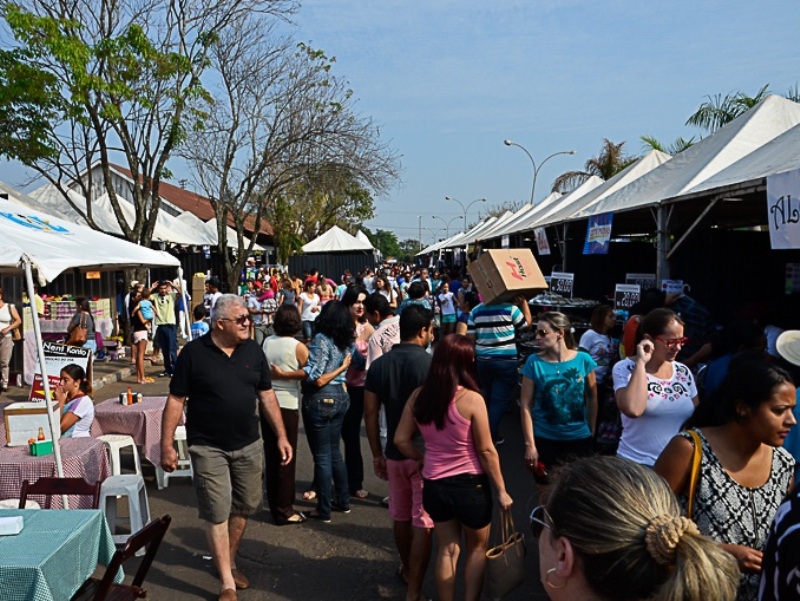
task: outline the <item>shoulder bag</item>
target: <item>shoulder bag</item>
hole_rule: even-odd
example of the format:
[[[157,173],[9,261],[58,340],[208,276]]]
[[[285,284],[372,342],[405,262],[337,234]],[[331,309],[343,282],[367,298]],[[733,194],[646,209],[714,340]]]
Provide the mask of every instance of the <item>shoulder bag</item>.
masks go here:
[[[87,333],[88,329],[86,323],[86,315],[82,312],[80,315],[79,322],[71,331],[66,341],[67,345],[82,347],[87,341]]]
[[[526,554],[526,548],[523,534],[515,530],[511,512],[507,510],[500,510],[500,534],[501,540],[486,552],[487,563],[483,595],[490,600],[501,600],[516,588],[523,583],[525,571],[524,559]]]
[[[702,454],[702,442],[698,433],[694,430],[689,430],[688,433],[691,437],[694,445],[689,483],[686,517],[692,520],[693,506],[696,492],[697,484],[700,474],[700,469]]]

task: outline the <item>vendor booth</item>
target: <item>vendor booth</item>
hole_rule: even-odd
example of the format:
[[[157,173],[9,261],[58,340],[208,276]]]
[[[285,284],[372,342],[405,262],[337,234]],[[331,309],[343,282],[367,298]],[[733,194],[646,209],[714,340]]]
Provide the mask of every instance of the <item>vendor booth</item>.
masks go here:
[[[338,282],[341,275],[348,269],[353,275],[366,266],[373,267],[379,260],[378,252],[370,242],[361,240],[349,234],[337,226],[334,226],[326,232],[302,247],[302,254],[292,255],[289,260],[289,269],[290,273],[298,276],[312,269],[317,269],[319,273],[325,275]]]

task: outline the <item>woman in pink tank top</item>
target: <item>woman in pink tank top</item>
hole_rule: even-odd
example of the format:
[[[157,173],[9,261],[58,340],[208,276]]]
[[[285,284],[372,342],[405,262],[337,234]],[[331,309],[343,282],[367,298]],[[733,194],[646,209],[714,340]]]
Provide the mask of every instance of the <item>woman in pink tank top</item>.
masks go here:
[[[428,377],[423,385],[412,394],[405,408],[394,438],[396,447],[407,457],[421,461],[424,484],[423,506],[434,522],[434,531],[437,539],[436,580],[439,597],[442,601],[453,601],[455,593],[455,569],[460,551],[461,534],[464,533],[467,557],[465,569],[465,600],[478,601],[482,590],[492,512],[492,484],[495,490],[496,500],[502,509],[509,509],[513,501],[506,491],[497,453],[491,438],[487,410],[475,377],[475,358],[472,342],[465,336],[453,334],[443,338],[434,353]],[[421,434],[425,448],[423,453],[415,443],[417,431]]]

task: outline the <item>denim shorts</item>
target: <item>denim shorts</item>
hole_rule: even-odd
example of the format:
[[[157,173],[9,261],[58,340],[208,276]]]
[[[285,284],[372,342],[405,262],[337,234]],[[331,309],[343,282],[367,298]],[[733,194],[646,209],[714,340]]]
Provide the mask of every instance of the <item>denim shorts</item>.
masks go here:
[[[194,472],[194,485],[198,502],[198,514],[200,519],[216,524],[224,523],[232,515],[250,516],[261,508],[262,500],[262,469],[263,445],[260,439],[236,451],[225,451],[211,446],[193,445],[188,448]]]
[[[463,526],[473,529],[480,529],[490,524],[492,516],[492,494],[488,476],[484,474],[461,474],[434,480],[424,479],[423,494],[423,507],[434,522],[443,522],[457,519]]]

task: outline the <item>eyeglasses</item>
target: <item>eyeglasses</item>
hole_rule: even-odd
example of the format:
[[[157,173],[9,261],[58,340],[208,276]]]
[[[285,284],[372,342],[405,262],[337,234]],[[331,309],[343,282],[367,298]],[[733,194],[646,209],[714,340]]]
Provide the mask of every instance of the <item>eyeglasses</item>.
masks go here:
[[[538,337],[545,337],[550,334],[555,332],[551,331],[548,331],[543,329],[539,329],[535,330],[535,336]]]
[[[533,509],[529,517],[532,535],[537,539],[539,538],[544,528],[551,529],[552,531],[552,519],[547,512],[545,506],[541,505]]]
[[[219,318],[220,321],[230,321],[235,323],[240,326],[246,325],[252,318],[248,315],[243,315],[237,318]]]
[[[689,338],[685,337],[670,339],[665,339],[662,337],[657,337],[656,339],[661,341],[669,348],[673,349],[679,346],[684,346],[689,342]]]

